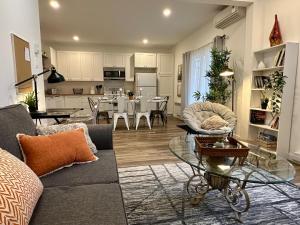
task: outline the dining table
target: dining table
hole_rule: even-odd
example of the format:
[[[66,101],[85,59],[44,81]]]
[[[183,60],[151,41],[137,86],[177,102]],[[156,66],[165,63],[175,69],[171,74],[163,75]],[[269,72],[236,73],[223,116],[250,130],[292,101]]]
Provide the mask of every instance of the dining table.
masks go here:
[[[114,106],[118,103],[118,97],[108,98],[110,97],[99,97],[96,105],[95,106],[96,110],[94,111],[96,112],[100,110],[100,105],[103,104],[109,104],[113,105],[112,109],[111,107],[112,114],[113,114],[115,110]],[[137,97],[132,99],[126,98],[125,102],[131,109],[133,113],[133,119],[132,126],[135,126],[135,120],[136,110],[139,104],[140,104],[140,99],[143,97],[141,96],[137,96]],[[165,97],[157,96],[156,97],[152,97],[152,98],[147,100],[148,103],[156,103],[156,107],[159,108],[160,104],[161,104],[168,101],[167,100]],[[96,123],[96,115],[93,115],[94,123]]]

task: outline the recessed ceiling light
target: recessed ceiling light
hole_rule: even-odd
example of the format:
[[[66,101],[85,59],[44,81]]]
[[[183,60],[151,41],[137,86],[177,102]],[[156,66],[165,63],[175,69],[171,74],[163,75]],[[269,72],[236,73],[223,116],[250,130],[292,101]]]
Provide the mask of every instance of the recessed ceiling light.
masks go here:
[[[148,44],[148,39],[143,39],[143,44]]]
[[[167,8],[166,7],[163,11],[163,15],[166,17],[169,17],[171,14],[171,9]]]
[[[60,8],[60,6],[59,2],[55,0],[51,0],[49,3],[52,8],[56,9]]]
[[[78,41],[79,41],[79,38],[76,34],[74,37],[73,35],[73,40]]]

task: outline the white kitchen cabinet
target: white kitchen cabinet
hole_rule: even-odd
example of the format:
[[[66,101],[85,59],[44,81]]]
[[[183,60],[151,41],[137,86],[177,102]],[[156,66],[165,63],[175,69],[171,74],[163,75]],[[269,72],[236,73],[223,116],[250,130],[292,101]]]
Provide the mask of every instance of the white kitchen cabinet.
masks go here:
[[[168,107],[167,105],[168,113],[168,114],[172,114],[173,113],[174,99],[174,78],[173,76],[160,75],[159,77],[158,75],[158,86],[159,96],[169,96]]]
[[[125,81],[133,82],[134,80],[134,76],[133,59],[133,55],[131,54],[126,54],[125,57]]]
[[[57,54],[57,69],[58,73],[62,74],[65,78],[67,81],[69,77],[69,56],[68,52],[64,52],[58,51]]]
[[[159,74],[166,75],[174,75],[174,58],[173,54],[157,54],[157,72],[159,76]]]
[[[138,68],[155,68],[157,67],[157,63],[156,54],[154,53],[135,53],[134,58],[134,66]]]
[[[93,58],[93,54],[91,53],[80,53],[80,57],[81,71],[81,80],[85,81],[89,81],[93,80],[94,76],[93,71],[93,64],[94,66]]]
[[[125,67],[125,65],[124,54],[114,53],[104,53],[103,56],[103,66],[106,67]]]
[[[48,109],[61,108],[65,108],[65,104],[64,97],[62,96],[49,96],[51,97],[46,97],[46,108]]]
[[[50,64],[55,67],[57,67],[57,55],[56,50],[51,47],[49,47],[50,51]]]
[[[80,53],[78,52],[70,52],[68,53],[69,61],[69,77],[68,75],[69,80],[74,81],[80,81],[81,79],[81,70]]]
[[[93,53],[93,67],[92,72],[93,76],[92,80],[95,81],[102,81],[104,80],[103,73],[103,54],[101,53]]]

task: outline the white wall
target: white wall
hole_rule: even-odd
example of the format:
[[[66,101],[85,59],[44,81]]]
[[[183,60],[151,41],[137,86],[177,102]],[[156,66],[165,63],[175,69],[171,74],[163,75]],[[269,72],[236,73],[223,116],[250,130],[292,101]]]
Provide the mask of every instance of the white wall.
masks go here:
[[[235,106],[236,112],[239,116],[241,114],[242,110],[240,106],[241,99],[242,87],[244,57],[245,41],[246,20],[245,18],[223,30],[214,28],[213,21],[211,21],[189,36],[180,42],[174,47],[175,61],[175,74],[177,74],[179,64],[182,64],[182,57],[183,53],[193,50],[197,49],[213,41],[213,38],[218,35],[222,35],[226,34],[229,38],[225,42],[227,48],[232,51],[230,66],[231,67],[233,66],[233,62],[235,62],[235,75],[236,79]],[[174,94],[176,103],[182,101],[177,96],[177,76],[175,76],[175,92]],[[236,131],[238,135],[240,132],[240,123],[238,123]]]
[[[300,25],[299,27],[300,16],[299,12],[300,6],[300,0],[256,0],[253,5],[249,8],[247,13],[249,16],[249,27],[247,23],[247,32],[246,36],[252,37],[246,42],[250,46],[248,49],[245,56],[248,55],[247,64],[251,65],[253,59],[252,55],[254,50],[267,47],[269,46],[269,35],[272,29],[274,22],[274,15],[277,14],[282,35],[284,42],[300,42]],[[298,57],[298,72],[297,76],[294,103],[294,112],[292,124],[292,129],[290,147],[290,151],[300,152],[300,141],[298,131],[299,133],[300,121],[300,57]],[[250,79],[244,79],[244,91],[243,96],[244,100],[244,108],[248,107],[251,101],[246,97],[250,95]],[[245,76],[249,75],[251,67],[245,68]],[[246,113],[243,119],[244,123],[249,121]],[[245,135],[247,135],[247,128],[245,127],[244,131],[246,132]]]
[[[0,19],[1,23],[0,30],[1,43],[0,60],[1,64],[0,69],[0,107],[15,103],[17,102],[16,88],[14,88],[15,78],[15,74],[13,56],[11,38],[11,32],[30,43],[31,60],[32,70],[33,73],[38,73],[42,71],[42,59],[40,53],[37,57],[34,53],[34,46],[40,46],[37,48],[41,49],[40,25],[39,18],[38,0],[0,0]],[[39,101],[40,109],[43,109],[45,104],[44,91],[44,85],[43,78],[40,76],[38,83]]]

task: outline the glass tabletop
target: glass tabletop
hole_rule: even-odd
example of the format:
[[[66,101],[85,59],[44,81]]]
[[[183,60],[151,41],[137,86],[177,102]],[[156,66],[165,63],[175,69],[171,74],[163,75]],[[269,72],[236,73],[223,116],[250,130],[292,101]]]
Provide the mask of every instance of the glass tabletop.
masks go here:
[[[195,143],[193,134],[188,136],[182,136],[173,138],[169,143],[169,148],[172,153],[181,160],[189,164],[194,169],[196,169],[203,173],[207,172],[211,174],[247,182],[267,184],[273,184],[289,182],[294,179],[295,173],[295,169],[293,165],[285,159],[281,159],[273,154],[270,154],[261,150],[259,146],[243,142],[249,149],[248,155],[243,165],[239,165],[233,158],[225,157],[227,158],[212,158],[198,155],[199,154],[195,147]]]

